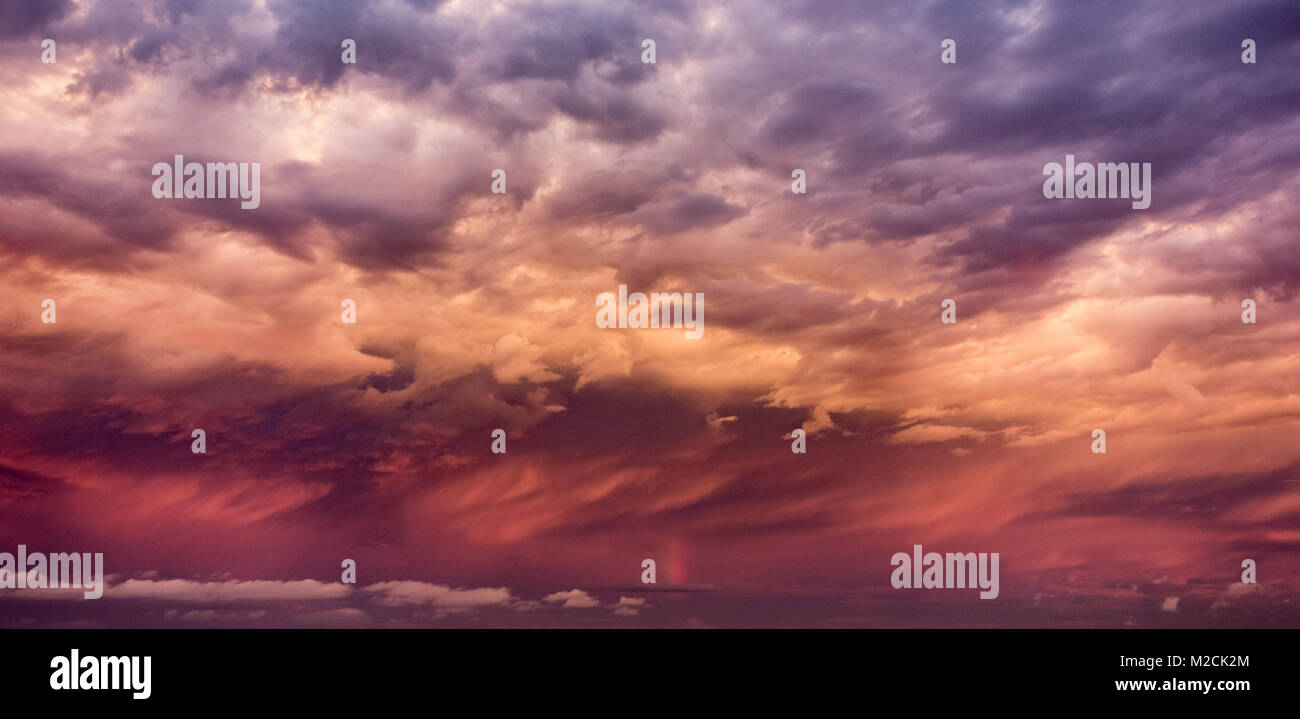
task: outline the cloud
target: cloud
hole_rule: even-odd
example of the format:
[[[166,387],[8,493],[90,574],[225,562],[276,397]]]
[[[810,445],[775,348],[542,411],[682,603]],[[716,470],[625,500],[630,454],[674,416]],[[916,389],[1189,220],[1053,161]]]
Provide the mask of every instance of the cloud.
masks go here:
[[[415,581],[387,581],[364,586],[361,591],[374,597],[377,603],[384,606],[427,605],[446,610],[468,610],[481,607],[508,606],[518,601],[507,588],[454,589],[448,586]]]
[[[364,611],[358,608],[347,607],[342,608],[295,614],[291,617],[295,623],[316,627],[325,626],[349,626],[365,624],[371,622],[371,617]]]
[[[151,580],[129,579],[106,589],[104,598],[128,600],[160,600],[182,602],[225,603],[229,602],[327,600],[338,599],[349,595],[352,589],[342,584],[329,584],[311,580],[283,581],[261,580],[207,582],[181,579]]]
[[[621,596],[618,601],[614,606],[614,614],[617,616],[639,616],[641,608],[649,608],[645,598]]]
[[[82,541],[127,580],[108,589],[120,602],[26,602],[58,594],[7,594],[6,608],[34,622],[150,623],[176,608],[216,626],[244,620],[228,612],[268,610],[258,626],[290,623],[290,611],[361,623],[599,623],[676,625],[696,616],[723,627],[746,623],[768,594],[773,625],[807,625],[822,617],[889,625],[1297,625],[1293,586],[1236,596],[1223,557],[1257,557],[1263,567],[1293,564],[1300,407],[1293,368],[1300,304],[1296,162],[1300,159],[1300,41],[1290,0],[1262,0],[1191,8],[1177,0],[1094,8],[1072,3],[902,3],[871,0],[541,3],[90,0],[0,5],[0,419],[0,547]],[[840,603],[870,561],[916,543],[1016,549],[1000,608],[973,615],[891,604],[872,618]],[[1126,202],[1044,200],[1041,168],[1068,153],[1089,161],[1153,162],[1153,206],[1135,213]],[[179,153],[195,161],[259,161],[263,205],[245,212],[232,200],[154,200],[148,168]],[[625,283],[633,290],[703,292],[705,335],[596,328],[594,298]],[[555,593],[557,586],[640,589],[636,564],[647,555],[659,560],[661,604],[567,613],[608,590]],[[333,581],[345,549],[378,584],[350,588]],[[205,556],[239,577],[323,577],[329,581],[212,580]],[[958,66],[939,64],[937,42],[960,26]],[[495,427],[527,440],[493,456],[485,440]],[[1239,63],[1240,37],[1260,41],[1261,63]],[[58,38],[59,62],[39,63],[41,37]],[[791,429],[808,431],[808,454],[789,454]],[[358,41],[358,64],[340,63],[342,37]],[[1092,429],[1107,430],[1108,454],[1088,452]],[[338,321],[343,298],[358,302],[357,325]],[[658,63],[641,63],[641,39],[657,39]],[[57,299],[58,323],[39,322],[43,299]],[[1258,301],[1259,322],[1240,322],[1242,299]],[[957,301],[957,324],[939,323],[940,302]],[[494,168],[508,171],[508,193],[489,192]],[[807,171],[808,194],[789,191],[794,168]],[[190,453],[193,429],[207,431],[208,453]],[[1171,590],[1181,597],[1175,614],[1158,610]]]
[[[493,374],[497,381],[504,383],[513,383],[525,380],[536,383],[557,380],[562,376],[550,371],[540,362],[544,349],[534,345],[525,338],[513,333],[500,338],[494,346]]]
[[[594,597],[579,589],[575,589],[563,592],[556,592],[545,596],[541,601],[555,603],[559,603],[565,608],[590,608],[600,606],[600,602]]]
[[[239,610],[229,610],[197,609],[185,611],[170,609],[163,612],[166,618],[180,622],[205,624],[214,623],[228,624],[232,623],[253,622],[269,617],[269,613],[264,610],[247,611]]]
[[[0,5],[0,38],[15,38],[33,34],[62,18],[73,6],[72,0],[51,0],[47,2],[36,3],[14,2],[6,2]]]
[[[710,412],[705,418],[706,423],[711,430],[718,432],[724,430],[727,423],[735,422],[738,419],[735,415],[722,417],[718,416],[717,412]]]

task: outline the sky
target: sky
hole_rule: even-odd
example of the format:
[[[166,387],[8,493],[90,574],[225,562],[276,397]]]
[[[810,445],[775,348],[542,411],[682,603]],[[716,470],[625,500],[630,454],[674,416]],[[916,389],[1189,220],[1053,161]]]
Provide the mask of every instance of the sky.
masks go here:
[[[0,627],[1300,627],[1300,246],[1300,6],[1294,0],[1093,2],[679,1],[7,0],[0,2],[0,552],[103,552],[108,587],[99,600],[75,590],[0,589]],[[180,154],[192,162],[260,162],[260,206],[242,210],[237,199],[156,199],[151,168]],[[1151,207],[1138,211],[1125,199],[1046,199],[1043,168],[1070,155],[1082,162],[1152,163]],[[894,589],[892,555],[924,551],[1000,554],[1000,596],[981,600],[976,589]],[[705,331],[597,327],[596,297],[619,289],[703,293]],[[356,64],[341,62],[343,39],[355,40]],[[642,583],[643,559],[656,561],[656,583]],[[492,430],[505,430],[507,452],[492,452]],[[506,192],[492,193],[493,169],[506,171]],[[805,170],[807,193],[792,192],[793,170]],[[1242,62],[1244,38],[1255,40],[1257,62]],[[943,40],[955,41],[956,63],[941,62]],[[1242,322],[1242,300],[1255,301],[1256,323]],[[206,453],[192,452],[192,430],[205,431]],[[940,320],[943,300],[955,301],[956,323]],[[343,583],[343,559],[356,562],[356,583]],[[42,300],[56,301],[56,322],[43,322]],[[45,38],[56,41],[55,62],[41,62]],[[1256,563],[1257,582],[1242,582],[1244,559]],[[343,300],[356,302],[355,324],[342,321]],[[1093,429],[1105,430],[1106,453],[1094,453]]]

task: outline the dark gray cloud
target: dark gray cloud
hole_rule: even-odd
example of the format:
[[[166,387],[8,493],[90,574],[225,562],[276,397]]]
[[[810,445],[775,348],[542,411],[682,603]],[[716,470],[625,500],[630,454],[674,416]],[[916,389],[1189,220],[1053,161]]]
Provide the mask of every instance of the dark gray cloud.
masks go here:
[[[42,0],[38,2],[30,0],[1,0],[0,5],[0,38],[19,38],[35,34],[39,30],[44,30],[67,14],[73,6],[72,0]]]

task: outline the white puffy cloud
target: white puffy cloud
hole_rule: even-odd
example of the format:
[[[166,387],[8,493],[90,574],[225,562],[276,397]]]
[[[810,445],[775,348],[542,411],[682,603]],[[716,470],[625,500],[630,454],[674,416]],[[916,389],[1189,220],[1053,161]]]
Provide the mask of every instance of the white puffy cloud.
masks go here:
[[[104,597],[114,599],[146,599],[209,603],[288,600],[320,600],[337,599],[350,595],[351,589],[343,584],[324,583],[314,580],[281,581],[263,580],[205,582],[185,579],[152,580],[130,579],[106,589]]]
[[[464,589],[416,581],[388,581],[365,586],[362,591],[376,598],[376,603],[386,606],[428,605],[443,609],[467,609],[492,606],[511,606],[518,601],[507,588],[482,588]]]
[[[579,589],[576,588],[566,592],[557,592],[543,597],[543,601],[554,603],[562,603],[563,608],[588,608],[600,606],[599,601],[594,597]]]

